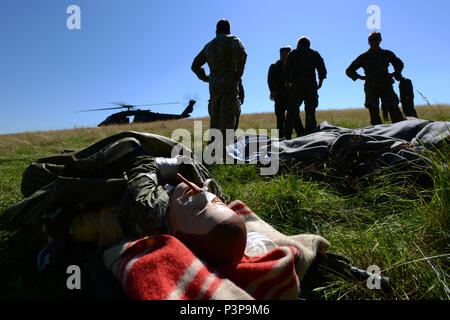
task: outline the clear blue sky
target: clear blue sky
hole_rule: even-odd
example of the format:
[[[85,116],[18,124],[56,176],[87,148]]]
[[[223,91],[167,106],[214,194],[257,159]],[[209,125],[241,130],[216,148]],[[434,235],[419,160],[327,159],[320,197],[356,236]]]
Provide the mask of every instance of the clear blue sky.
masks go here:
[[[450,46],[449,42],[450,20],[450,1],[350,0],[328,1],[274,0],[164,0],[69,0],[1,0],[0,5],[0,134],[17,132],[95,126],[111,113],[107,111],[83,113],[72,113],[81,109],[110,107],[109,102],[122,101],[132,104],[184,101],[191,97],[199,99],[191,116],[196,117],[207,116],[208,85],[197,79],[190,69],[193,58],[215,35],[215,23],[222,18],[230,20],[233,34],[238,36],[245,46],[248,56],[243,79],[246,95],[242,113],[273,112],[266,80],[269,65],[279,58],[279,47],[287,45],[295,47],[297,39],[304,34],[310,37],[313,49],[318,50],[324,59],[328,70],[328,76],[319,92],[319,110],[364,107],[363,82],[354,82],[345,76],[345,70],[352,60],[367,49],[367,36],[369,32],[366,22],[370,15],[365,11],[369,5],[378,5],[381,10],[382,47],[394,51],[405,63],[404,75],[412,79],[415,89],[419,90],[433,103],[450,103]],[[81,8],[81,30],[70,30],[66,27],[67,7],[74,4]],[[185,104],[151,107],[156,112],[179,113],[185,108]],[[422,98],[416,93],[416,104],[424,104]]]

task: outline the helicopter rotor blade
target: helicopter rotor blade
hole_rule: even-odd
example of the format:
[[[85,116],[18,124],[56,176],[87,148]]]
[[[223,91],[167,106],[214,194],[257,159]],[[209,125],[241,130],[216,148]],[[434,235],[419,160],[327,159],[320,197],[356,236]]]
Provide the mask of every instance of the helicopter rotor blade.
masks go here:
[[[120,102],[109,102],[109,104],[118,105],[119,106],[123,106],[128,105],[124,102],[118,101]]]
[[[201,100],[200,97],[199,93],[197,92],[191,93],[193,92],[187,92],[183,97],[183,103],[187,103],[192,100],[194,100],[198,102]]]
[[[131,109],[135,107],[142,106],[149,106],[164,105],[175,104],[179,104],[182,102],[176,102],[156,103],[146,104],[134,105],[130,105],[123,102],[110,102],[110,104],[113,104],[119,106],[117,107],[102,108],[94,109],[90,109],[84,110],[74,111],[75,113],[82,112],[99,111],[104,110],[108,110],[121,109],[126,108]]]
[[[149,106],[154,105],[152,106],[157,105],[164,105],[175,104],[179,104],[182,102],[167,102],[165,103],[154,103],[148,104],[132,105],[135,106]]]
[[[105,110],[122,109],[123,107],[121,106],[119,107],[104,108],[94,109],[90,109],[84,110],[74,111],[74,113],[85,112],[96,111]]]

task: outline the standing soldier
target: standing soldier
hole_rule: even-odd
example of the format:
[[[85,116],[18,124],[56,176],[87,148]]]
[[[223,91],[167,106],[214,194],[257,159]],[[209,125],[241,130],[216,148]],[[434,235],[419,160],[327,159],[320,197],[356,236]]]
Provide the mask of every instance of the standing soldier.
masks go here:
[[[277,124],[277,128],[279,131],[279,138],[283,140],[285,133],[285,115],[288,106],[289,88],[284,68],[284,64],[287,57],[291,50],[290,46],[280,48],[280,59],[276,62],[270,65],[267,80],[270,92],[270,99],[276,102],[274,106]],[[299,114],[296,114],[294,121],[294,126],[298,136],[303,135],[303,127],[300,127]]]
[[[323,59],[317,51],[310,49],[310,39],[304,36],[297,40],[297,48],[290,52],[286,59],[285,66],[285,70],[287,74],[288,80],[292,85],[288,101],[288,107],[285,134],[286,139],[291,139],[295,113],[303,102],[305,103],[306,125],[306,134],[314,132],[316,125],[315,109],[318,107],[318,95],[317,91],[321,88],[323,81],[326,77],[327,73]],[[317,84],[316,77],[316,69],[318,74],[319,84]]]
[[[402,105],[403,113],[405,117],[418,117],[415,109],[414,108],[414,97],[413,86],[411,80],[402,76],[403,75],[398,75],[395,79],[399,81],[399,86],[400,100]]]
[[[208,43],[205,46],[195,58],[191,68],[198,78],[209,83],[210,98],[208,106],[208,110],[210,117],[210,128],[220,129],[224,140],[226,136],[226,129],[235,129],[236,119],[240,109],[239,94],[239,84],[244,71],[247,55],[243,46],[239,38],[230,34],[231,26],[229,20],[223,19],[217,23],[216,30],[216,37]],[[211,73],[207,75],[202,66],[207,62]],[[225,139],[223,145],[225,148]]]
[[[392,85],[394,81],[391,77],[400,76],[404,66],[402,61],[391,51],[380,48],[380,43],[382,40],[380,32],[374,31],[369,35],[368,40],[370,47],[368,51],[362,54],[355,60],[351,64],[346,71],[347,76],[354,81],[358,79],[365,81],[364,89],[366,97],[365,102],[365,106],[369,111],[371,124],[376,125],[382,123],[379,113],[379,99],[381,98],[382,103],[389,113],[392,123],[398,122],[404,120],[403,116],[398,106],[399,101],[397,96],[393,89]],[[364,68],[365,73],[364,77],[355,72],[360,68]],[[394,73],[389,73],[388,68],[391,63],[394,68]]]

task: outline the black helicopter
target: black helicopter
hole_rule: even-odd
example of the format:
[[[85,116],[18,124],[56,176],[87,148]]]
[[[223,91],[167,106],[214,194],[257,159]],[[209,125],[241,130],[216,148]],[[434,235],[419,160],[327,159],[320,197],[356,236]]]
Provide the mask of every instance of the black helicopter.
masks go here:
[[[157,105],[178,104],[178,102],[162,103],[149,104],[137,105],[132,105],[121,103],[111,103],[119,106],[117,107],[105,108],[84,110],[76,111],[77,112],[84,112],[105,110],[109,110],[126,108],[128,110],[116,113],[109,116],[102,122],[97,126],[102,126],[120,124],[129,124],[130,122],[129,117],[134,116],[133,123],[144,123],[163,120],[167,120],[188,118],[193,111],[193,107],[196,102],[197,101],[190,99],[188,105],[181,114],[170,114],[151,112],[150,110],[146,110],[134,109],[137,107],[142,106]]]

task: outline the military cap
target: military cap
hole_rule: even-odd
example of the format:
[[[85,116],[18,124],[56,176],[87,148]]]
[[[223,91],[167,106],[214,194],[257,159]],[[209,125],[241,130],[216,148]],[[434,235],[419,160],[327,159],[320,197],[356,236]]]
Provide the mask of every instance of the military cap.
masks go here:
[[[291,47],[289,46],[285,46],[280,48],[280,53],[284,52],[285,51],[291,51]]]

